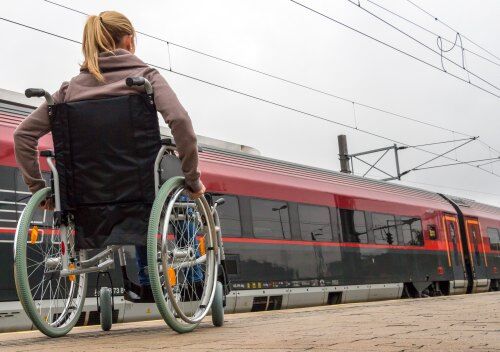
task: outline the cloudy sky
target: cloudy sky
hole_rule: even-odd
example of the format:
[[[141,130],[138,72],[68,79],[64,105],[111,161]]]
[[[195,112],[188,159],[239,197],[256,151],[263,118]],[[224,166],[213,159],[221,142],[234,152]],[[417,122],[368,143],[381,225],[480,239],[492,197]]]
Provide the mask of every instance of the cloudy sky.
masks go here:
[[[319,119],[218,88],[169,72],[163,72],[190,114],[198,134],[256,147],[266,156],[334,170],[339,170],[337,134],[347,134],[350,153],[389,146],[392,142],[360,132],[364,130],[410,145],[414,145],[462,139],[464,134],[476,136],[496,150],[500,150],[500,99],[454,77],[408,57],[287,0],[135,1],[57,0],[63,4],[93,15],[105,10],[117,10],[128,16],[138,30],[196,50],[201,51],[318,89],[346,99],[342,100],[272,79],[198,54],[139,35],[137,55],[147,62],[274,102],[358,129],[351,128]],[[435,36],[376,6],[380,5],[453,42],[457,33],[431,18],[406,0],[360,0],[362,9],[346,0],[300,0],[305,5],[441,68],[441,59]],[[0,64],[0,88],[22,92],[27,87],[43,87],[54,92],[62,82],[77,74],[82,57],[79,45],[0,21],[2,37]],[[470,76],[471,82],[500,96],[500,20],[500,3],[495,0],[476,2],[460,0],[412,0],[417,4],[462,34],[466,68],[478,77]],[[500,175],[500,162],[482,166],[486,171],[464,165],[410,172],[401,182],[413,186],[475,199],[500,206]],[[0,17],[19,22],[77,40],[81,39],[85,16],[39,0],[19,0],[0,3]],[[454,160],[438,159],[424,166],[497,157],[499,153],[475,141],[447,155]],[[408,170],[432,158],[432,154],[413,149],[400,151],[401,170]],[[445,128],[440,129],[354,104],[351,100]],[[445,70],[468,81],[467,72],[445,60]],[[429,47],[425,47],[362,10],[369,10]],[[462,143],[458,142],[421,148],[434,153],[441,153]],[[395,171],[392,152],[381,161],[380,167],[391,174]],[[444,55],[462,66],[461,50],[456,47]],[[363,174],[368,168],[357,161],[354,172]],[[381,173],[371,172],[367,176],[382,178]],[[486,52],[465,38],[470,39],[492,53]],[[367,157],[368,161],[377,159],[380,154]],[[444,41],[443,46],[447,51],[452,45]]]

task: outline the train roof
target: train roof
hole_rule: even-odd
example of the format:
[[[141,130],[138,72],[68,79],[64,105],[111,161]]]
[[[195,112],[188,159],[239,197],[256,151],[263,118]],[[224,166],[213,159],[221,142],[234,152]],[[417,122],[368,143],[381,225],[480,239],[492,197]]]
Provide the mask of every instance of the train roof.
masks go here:
[[[372,179],[330,170],[293,163],[261,156],[225,150],[204,145],[204,151],[200,155],[200,161],[207,163],[224,164],[228,168],[236,168],[240,169],[237,176],[242,179],[254,177],[256,173],[241,172],[242,169],[252,170],[263,177],[268,182],[283,186],[292,186],[296,188],[299,183],[305,189],[313,188],[318,191],[369,199],[374,199],[433,208],[454,213],[453,207],[442,197],[436,193],[412,187]],[[276,175],[277,177],[265,177],[266,174]],[[301,182],[295,181],[301,178]]]

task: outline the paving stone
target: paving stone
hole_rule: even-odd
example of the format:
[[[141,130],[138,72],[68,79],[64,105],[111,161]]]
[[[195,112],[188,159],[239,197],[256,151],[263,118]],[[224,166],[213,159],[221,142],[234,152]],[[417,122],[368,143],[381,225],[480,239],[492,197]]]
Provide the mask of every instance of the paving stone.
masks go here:
[[[419,299],[361,303],[266,312],[226,315],[224,328],[214,328],[208,318],[192,333],[180,335],[172,331],[161,321],[154,321],[120,324],[115,324],[110,332],[103,332],[96,326],[75,328],[68,336],[57,339],[50,339],[35,331],[0,334],[0,352],[101,352],[110,351],[137,352],[161,350],[181,351],[292,351],[420,351],[500,351],[500,293],[491,293]]]

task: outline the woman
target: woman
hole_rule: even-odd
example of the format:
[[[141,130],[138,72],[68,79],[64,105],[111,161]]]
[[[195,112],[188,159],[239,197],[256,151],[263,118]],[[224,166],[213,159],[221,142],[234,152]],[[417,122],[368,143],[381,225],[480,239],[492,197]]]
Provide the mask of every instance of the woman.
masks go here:
[[[203,195],[205,188],[200,179],[198,164],[197,142],[190,118],[165,80],[158,71],[150,67],[134,55],[135,49],[135,31],[130,21],[123,15],[114,11],[105,11],[96,16],[89,16],[84,27],[82,50],[85,58],[79,73],[68,82],[64,82],[59,90],[53,96],[55,103],[59,103],[139,93],[136,89],[127,87],[124,83],[127,77],[142,76],[150,81],[154,89],[154,99],[157,108],[170,128],[175,139],[187,187],[193,199]],[[19,125],[14,134],[16,158],[24,179],[32,194],[46,186],[40,171],[37,151],[38,139],[50,132],[50,125],[47,104],[43,103]],[[147,262],[145,247],[137,247],[137,256],[139,267],[139,280],[142,286],[149,285],[146,268]],[[43,206],[47,209],[52,208],[51,201],[46,201]],[[145,292],[150,292],[146,287]]]

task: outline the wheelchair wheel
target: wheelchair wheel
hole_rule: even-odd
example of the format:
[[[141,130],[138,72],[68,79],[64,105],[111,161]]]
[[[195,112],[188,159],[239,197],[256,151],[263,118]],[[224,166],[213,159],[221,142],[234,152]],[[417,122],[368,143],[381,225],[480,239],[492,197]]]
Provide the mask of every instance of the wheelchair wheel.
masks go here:
[[[64,253],[69,259],[70,267],[85,259],[85,251],[76,252],[74,245],[74,235],[71,227],[55,227],[53,219],[53,211],[42,210],[39,206],[51,193],[51,188],[44,188],[33,195],[22,213],[17,226],[14,251],[14,269],[16,289],[20,301],[25,311],[35,326],[43,333],[51,337],[59,337],[68,333],[78,321],[83,308],[87,286],[87,278],[85,274],[80,275],[60,276]],[[68,234],[66,246],[62,241],[62,237]]]
[[[111,289],[103,286],[100,290],[99,302],[100,314],[100,319],[101,329],[104,331],[109,331],[112,326],[112,296]]]
[[[160,189],[153,205],[149,224],[148,237],[148,264],[149,276],[155,301],[162,316],[166,322],[171,328],[180,333],[192,331],[208,313],[215,295],[218,263],[218,247],[214,223],[210,207],[204,197],[196,200],[191,200],[187,197],[184,187],[184,179],[180,177],[175,177],[168,180]]]
[[[213,326],[219,327],[223,326],[224,322],[224,308],[223,304],[224,300],[223,287],[221,282],[216,282],[216,289],[214,298],[211,309],[212,320]]]

